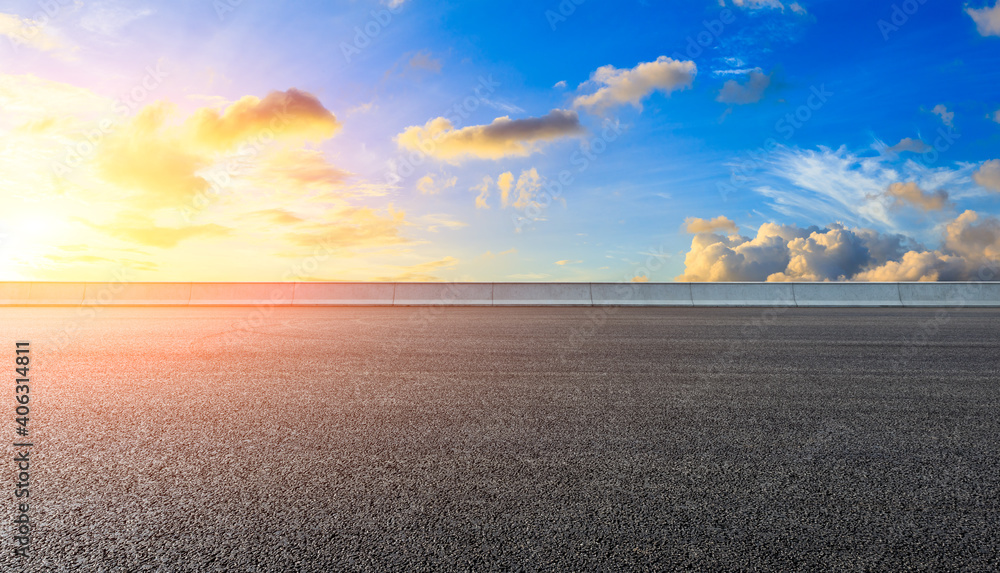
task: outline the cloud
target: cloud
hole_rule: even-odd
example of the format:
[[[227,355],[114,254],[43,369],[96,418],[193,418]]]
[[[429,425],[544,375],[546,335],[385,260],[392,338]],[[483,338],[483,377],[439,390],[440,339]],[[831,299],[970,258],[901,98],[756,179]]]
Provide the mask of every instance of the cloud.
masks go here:
[[[502,256],[515,254],[518,252],[516,248],[512,248],[495,254],[491,251],[484,253],[477,258],[488,260],[492,260],[498,257]]]
[[[510,202],[510,198],[514,183],[514,175],[510,172],[505,172],[498,177],[497,184],[501,192],[501,203],[502,207],[507,207]]]
[[[77,220],[90,227],[103,233],[128,242],[141,244],[146,246],[162,248],[171,248],[177,246],[180,242],[197,237],[225,237],[232,234],[233,229],[215,224],[207,224],[176,227],[168,227],[156,225],[152,219],[144,214],[132,213],[124,213],[118,215],[112,222],[104,224],[95,224],[81,219]]]
[[[565,89],[567,86],[567,82],[563,80],[556,82],[553,87],[553,88],[558,89]]]
[[[72,121],[53,117],[46,117],[41,119],[28,121],[15,128],[13,132],[17,134],[34,135],[42,135],[51,132],[57,131],[57,128],[63,127],[63,124],[68,124]]]
[[[100,178],[127,191],[135,205],[145,208],[176,207],[193,204],[194,199],[206,193],[210,186],[207,178],[223,176],[214,172],[206,174],[203,170],[219,162],[218,152],[230,152],[239,143],[269,132],[277,138],[323,138],[331,135],[340,127],[334,117],[312,96],[294,89],[285,92],[274,92],[262,100],[248,96],[228,108],[221,115],[216,109],[201,108],[179,125],[171,121],[176,108],[165,102],[156,102],[141,109],[136,115],[101,141],[93,162]],[[321,151],[290,147],[270,146],[265,152],[259,147],[249,154],[242,153],[228,162],[247,169],[246,180],[270,187],[278,191],[342,185],[352,175],[329,164]]]
[[[885,196],[893,200],[893,205],[898,206],[905,204],[910,204],[926,211],[941,210],[947,206],[948,198],[948,193],[944,190],[940,189],[933,192],[925,192],[914,182],[901,183],[900,181],[889,185],[886,191]]]
[[[80,27],[88,31],[106,36],[114,36],[123,28],[132,22],[153,14],[152,10],[148,8],[138,9],[129,9],[122,6],[105,2],[97,2],[87,6],[86,12],[79,20]]]
[[[33,20],[29,18],[22,18],[14,14],[0,13],[0,34],[9,38],[11,47],[16,51],[23,45],[37,50],[51,53],[56,52],[67,54],[75,51],[75,47],[68,47],[59,39],[50,33],[46,28],[45,22]]]
[[[396,8],[401,6],[408,0],[388,0],[384,3],[390,8]]]
[[[1000,255],[1000,220],[993,216],[981,217],[976,211],[968,210],[960,215],[946,227],[945,251],[971,260],[976,259],[983,259],[996,260]]]
[[[610,65],[599,67],[591,76],[589,82],[601,86],[595,93],[577,97],[574,101],[574,106],[584,108],[592,112],[602,113],[611,107],[626,104],[630,104],[638,109],[642,109],[641,101],[657,90],[666,94],[691,87],[698,68],[693,61],[680,61],[661,55],[655,61],[642,63],[631,69],[618,69]]]
[[[913,161],[906,161],[898,165],[888,164],[884,156],[866,157],[850,152],[844,147],[832,150],[821,146],[818,150],[796,150],[777,148],[755,167],[762,172],[758,175],[764,183],[753,188],[756,192],[770,199],[767,205],[783,215],[821,224],[832,219],[855,225],[876,223],[888,229],[896,229],[896,223],[885,201],[881,200],[890,184],[901,181],[913,181],[924,189],[948,188],[952,199],[980,195],[981,191],[973,185],[970,176],[976,166],[970,165],[929,167]],[[783,181],[771,183],[771,175]]]
[[[644,276],[635,276],[630,279],[630,282],[639,283],[644,283],[649,282],[649,280],[648,276],[642,275]]]
[[[78,266],[91,267],[95,264],[100,264],[107,263],[107,266],[124,266],[138,270],[147,271],[154,271],[158,269],[158,265],[148,261],[140,261],[118,257],[114,259],[110,258],[91,255],[46,255],[45,258],[63,266]]]
[[[507,275],[507,279],[508,278],[515,280],[541,280],[547,278],[551,276],[550,274],[540,273],[520,273],[518,274],[513,274]]]
[[[336,117],[322,105],[316,97],[306,92],[293,88],[283,92],[275,90],[262,99],[247,95],[231,105],[220,114],[218,110],[207,108],[199,109],[185,124],[191,130],[193,141],[209,149],[217,151],[227,151],[252,138],[259,138],[265,133],[278,138],[302,138],[314,141],[320,141],[333,137],[342,126]]]
[[[754,238],[734,235],[726,236],[709,232],[696,234],[685,260],[685,272],[675,279],[679,281],[861,281],[978,280],[980,269],[1000,258],[1000,221],[994,217],[982,218],[974,211],[966,211],[946,226],[941,248],[932,251],[924,249],[905,236],[898,234],[883,234],[870,229],[850,229],[839,223],[823,228],[816,227],[800,228],[794,225],[762,224]]]
[[[933,113],[940,116],[941,120],[946,126],[953,127],[953,122],[955,114],[954,112],[949,112],[946,106],[942,104],[938,104],[930,111]]]
[[[457,177],[453,176],[449,178],[442,177],[436,182],[433,174],[428,174],[418,179],[416,187],[421,194],[436,194],[445,189],[454,187],[457,183]]]
[[[248,213],[246,217],[263,219],[270,223],[281,225],[295,225],[306,222],[305,219],[284,209],[276,208],[272,209],[267,209],[254,212]]]
[[[1000,36],[1000,2],[991,7],[986,7],[978,9],[967,7],[965,9],[966,13],[970,15],[977,27],[979,34],[983,36]]]
[[[353,175],[349,172],[339,169],[328,163],[322,151],[297,148],[284,148],[262,155],[255,160],[254,178],[273,185],[301,187],[315,186],[328,187],[341,185]]]
[[[526,156],[538,151],[541,143],[569,136],[578,135],[584,132],[576,112],[557,109],[542,117],[513,120],[506,116],[495,119],[490,125],[470,126],[456,130],[448,119],[441,117],[431,120],[423,126],[411,126],[395,138],[400,147],[426,153],[430,156],[454,163],[468,158],[495,159],[511,156]]]
[[[91,118],[105,118],[113,104],[112,100],[101,96],[91,90],[70,84],[52,81],[30,74],[0,74],[0,107],[8,117],[0,117],[0,128],[12,118],[18,124],[33,120],[43,120],[57,115],[61,122],[69,126],[76,122]]]
[[[300,225],[285,235],[288,241],[295,245],[314,249],[318,247],[334,250],[382,246],[409,242],[400,233],[402,227],[406,225],[405,212],[395,210],[390,204],[385,215],[369,207],[346,207],[335,210],[325,215],[324,220]]]
[[[132,192],[132,198],[142,206],[148,208],[175,206],[190,202],[196,195],[208,189],[209,183],[195,173],[211,164],[209,158],[190,151],[180,135],[164,126],[173,109],[169,104],[158,102],[142,109],[131,121],[109,136],[101,143],[96,159],[97,174],[104,180]]]
[[[991,116],[989,116],[992,120],[993,121],[997,123],[1000,123],[1000,110],[996,110]]]
[[[979,185],[990,190],[1000,192],[1000,160],[994,159],[983,163],[978,170],[974,172],[972,176],[974,181]]]
[[[720,91],[716,99],[720,102],[740,105],[759,102],[770,83],[771,79],[771,74],[765,75],[759,70],[755,70],[750,73],[746,84],[740,84],[735,80],[728,80]]]
[[[560,260],[555,262],[555,264],[561,266],[565,266],[575,264],[579,264],[583,262],[582,260]]]
[[[408,65],[410,69],[431,71],[437,73],[441,71],[442,67],[442,63],[440,59],[433,58],[430,52],[424,51],[420,51],[409,60]]]
[[[449,215],[441,214],[429,214],[420,218],[420,222],[427,225],[427,230],[431,232],[437,232],[441,228],[445,228],[451,230],[456,230],[468,226],[468,224],[463,222],[452,219]]]
[[[453,267],[458,264],[459,259],[451,256],[447,256],[442,259],[418,264],[407,267],[403,267],[403,271],[395,276],[387,277],[378,277],[374,279],[376,281],[391,282],[440,282],[443,280],[432,273],[440,269],[444,269]]]
[[[708,220],[699,218],[689,217],[685,219],[685,227],[687,232],[693,234],[714,232],[720,230],[724,230],[734,234],[738,232],[736,224],[725,216],[721,216]]]
[[[895,153],[909,152],[918,153],[922,153],[930,150],[931,147],[919,139],[915,139],[907,137],[902,139],[897,144],[887,148],[887,151]]]
[[[534,203],[542,187],[542,178],[534,167],[529,170],[523,170],[520,174],[514,187],[512,195],[514,200],[510,204],[516,209],[524,209],[530,204]],[[501,178],[505,175],[512,175],[506,172]],[[503,206],[509,206],[506,201]]]
[[[733,4],[738,7],[751,10],[766,9],[778,9],[784,12],[785,6],[780,0],[733,0]],[[807,14],[806,10],[797,2],[792,2],[787,8],[798,14]]]
[[[475,200],[475,205],[477,209],[489,209],[490,207],[487,202],[490,194],[490,186],[493,180],[488,176],[484,176],[480,184],[470,189],[473,191],[478,191],[479,193]]]

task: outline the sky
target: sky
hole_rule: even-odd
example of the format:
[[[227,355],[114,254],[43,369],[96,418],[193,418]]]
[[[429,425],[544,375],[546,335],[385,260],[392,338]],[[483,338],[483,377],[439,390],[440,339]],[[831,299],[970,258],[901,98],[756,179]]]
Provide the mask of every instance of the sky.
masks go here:
[[[266,2],[262,0],[12,0],[0,8],[0,280],[131,281],[806,281],[991,280],[1000,274],[1000,8],[995,1],[704,0],[609,0],[493,1],[373,0]]]

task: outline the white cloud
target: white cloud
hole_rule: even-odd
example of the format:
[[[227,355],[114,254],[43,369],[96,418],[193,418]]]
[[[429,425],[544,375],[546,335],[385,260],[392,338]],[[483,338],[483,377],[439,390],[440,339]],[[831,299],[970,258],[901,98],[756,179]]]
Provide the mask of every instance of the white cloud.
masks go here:
[[[529,170],[525,170],[521,172],[514,187],[512,196],[514,200],[510,204],[516,209],[523,209],[535,202],[542,185],[542,178],[534,167]],[[513,175],[509,173],[504,173],[501,177]],[[504,208],[508,205],[508,201],[504,201]]]
[[[784,11],[785,5],[779,0],[733,0],[733,4],[738,7],[751,10],[766,9],[776,9]],[[803,15],[808,12],[797,2],[793,2],[787,6],[792,12]]]
[[[953,127],[953,122],[955,114],[954,112],[949,112],[946,106],[942,104],[938,104],[931,110],[933,114],[939,115],[943,123],[949,127]]]
[[[981,167],[972,175],[974,181],[979,185],[990,190],[1000,192],[1000,160],[994,159],[983,163]]]
[[[756,187],[755,191],[771,199],[769,206],[778,212],[791,217],[804,218],[817,224],[834,219],[853,225],[876,224],[888,229],[897,229],[888,205],[880,198],[891,184],[901,181],[912,181],[923,189],[949,188],[951,198],[956,199],[983,195],[982,191],[975,188],[970,177],[976,165],[961,165],[957,167],[927,167],[909,159],[899,166],[886,163],[884,157],[860,157],[842,147],[836,150],[821,147],[817,150],[793,150],[779,147],[762,166],[763,171],[784,181]]]
[[[54,28],[43,21],[36,21],[29,18],[23,18],[14,14],[0,13],[0,35],[6,36],[9,40],[10,45],[16,53],[23,45],[31,48],[64,57],[70,57],[76,48],[68,45],[54,33]]]
[[[440,59],[433,58],[431,53],[428,51],[420,51],[411,58],[407,65],[410,69],[423,70],[437,73],[441,71],[442,67],[442,63]]]
[[[1000,36],[1000,3],[996,3],[993,7],[986,7],[978,9],[966,7],[965,11],[968,13],[975,23],[978,31],[982,36]]]
[[[113,2],[97,2],[87,6],[86,10],[80,19],[80,26],[88,31],[106,36],[114,36],[123,28],[132,22],[150,15],[154,12],[150,8],[136,9],[128,8]]]
[[[945,227],[940,249],[928,251],[901,234],[882,234],[871,229],[849,228],[839,223],[823,228],[763,223],[754,238],[732,235],[726,236],[710,232],[696,234],[685,260],[685,272],[675,279],[679,281],[844,281],[978,280],[979,271],[986,263],[1000,258],[1000,220],[993,217],[981,217],[973,211],[965,211]]]
[[[680,61],[661,55],[656,61],[641,63],[630,69],[619,69],[609,65],[598,68],[591,76],[590,80],[580,86],[591,84],[602,86],[593,94],[579,96],[574,101],[574,106],[587,109],[592,112],[601,113],[614,106],[629,104],[641,110],[641,101],[657,90],[667,94],[691,87],[698,68],[693,61]]]

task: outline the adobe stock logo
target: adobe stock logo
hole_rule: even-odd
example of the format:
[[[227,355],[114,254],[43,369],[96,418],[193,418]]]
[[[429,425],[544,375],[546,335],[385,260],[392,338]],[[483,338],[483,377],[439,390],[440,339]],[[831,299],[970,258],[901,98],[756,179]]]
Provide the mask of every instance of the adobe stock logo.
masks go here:
[[[711,20],[706,20],[701,23],[705,29],[694,36],[689,36],[686,38],[687,42],[683,53],[679,52],[674,52],[671,57],[676,60],[693,60],[697,58],[709,47],[718,40],[723,33],[726,26],[731,24],[736,21],[735,14],[728,8],[720,11],[718,18]]]
[[[926,4],[927,0],[905,0],[900,4],[892,4],[892,10],[889,20],[880,19],[876,23],[884,41],[888,41],[891,33],[899,31],[901,27],[908,23],[911,16],[917,13],[922,5]]]
[[[577,7],[583,4],[587,0],[562,0],[558,5],[555,10],[550,9],[545,12],[545,17],[552,31],[556,31],[558,23],[567,21],[568,17],[574,14]]]

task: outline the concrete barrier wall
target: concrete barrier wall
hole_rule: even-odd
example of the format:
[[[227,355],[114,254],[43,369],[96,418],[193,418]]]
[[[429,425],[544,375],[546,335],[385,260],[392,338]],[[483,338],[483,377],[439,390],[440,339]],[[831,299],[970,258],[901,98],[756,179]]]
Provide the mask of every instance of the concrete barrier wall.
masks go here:
[[[793,288],[796,305],[801,306],[840,307],[897,307],[901,305],[898,283],[854,283],[819,282],[815,283],[793,283]]]
[[[298,306],[391,306],[393,302],[395,285],[391,283],[295,283],[294,288],[294,296],[293,305]]]
[[[433,306],[446,305],[489,306],[493,304],[493,283],[395,283],[395,295],[393,304],[397,306]]]
[[[178,306],[188,306],[191,297],[192,283],[87,283],[85,290],[83,304],[92,306],[107,305]]]
[[[691,283],[592,283],[591,288],[593,304],[600,306],[692,306]]]
[[[104,305],[197,306],[436,306],[440,305],[499,306],[720,306],[746,307],[794,306],[807,307],[927,307],[1000,306],[1000,282],[880,283],[122,283],[0,282],[0,306]]]
[[[230,305],[279,306],[289,306],[293,303],[295,283],[192,283],[190,301],[189,306],[226,306]]]
[[[791,283],[690,283],[692,294],[692,301],[694,306],[762,306],[773,307],[796,306],[794,295]]]
[[[591,283],[493,283],[493,306],[530,305],[561,306],[592,306]]]
[[[34,305],[82,305],[86,287],[86,283],[50,282],[31,282],[29,290],[29,304]]]
[[[23,305],[30,304],[30,283],[20,282],[5,282],[0,284],[0,306]]]
[[[946,306],[950,307],[973,306],[1000,306],[1000,282],[944,283],[918,282],[914,283],[899,283],[898,287],[902,305],[914,307],[937,307]]]

